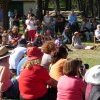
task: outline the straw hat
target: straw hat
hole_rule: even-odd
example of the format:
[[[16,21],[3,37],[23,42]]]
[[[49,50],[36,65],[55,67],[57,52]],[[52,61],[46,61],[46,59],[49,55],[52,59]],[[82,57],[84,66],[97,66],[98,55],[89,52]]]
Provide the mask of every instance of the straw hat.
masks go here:
[[[8,50],[5,46],[1,46],[0,49],[0,57],[4,56],[7,52],[8,54]]]
[[[100,65],[96,65],[94,66],[87,71],[85,75],[85,81],[88,83],[99,85],[100,85]]]

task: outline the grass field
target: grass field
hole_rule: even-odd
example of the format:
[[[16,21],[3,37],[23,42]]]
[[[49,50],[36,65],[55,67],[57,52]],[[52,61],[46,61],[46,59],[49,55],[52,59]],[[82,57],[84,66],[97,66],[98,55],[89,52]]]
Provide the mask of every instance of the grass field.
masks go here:
[[[76,50],[76,49],[72,51],[74,52],[69,52],[68,58],[69,57],[74,58],[78,57],[76,58],[81,58],[83,62],[84,63],[88,63],[90,66],[91,67],[95,65],[96,65],[100,64],[100,46],[98,47],[94,50]],[[84,43],[87,45],[93,45],[93,43]]]

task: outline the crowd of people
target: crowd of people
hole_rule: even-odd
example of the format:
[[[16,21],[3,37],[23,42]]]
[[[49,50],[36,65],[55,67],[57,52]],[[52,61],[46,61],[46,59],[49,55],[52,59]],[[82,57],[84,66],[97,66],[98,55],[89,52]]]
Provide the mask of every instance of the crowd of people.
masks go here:
[[[60,14],[60,12],[57,12],[56,16],[50,16],[49,12],[47,11],[45,16],[44,17],[42,22],[38,19],[30,12],[29,12],[27,17],[23,25],[24,27],[24,32],[22,35],[19,31],[19,27],[15,22],[12,26],[11,25],[9,30],[5,30],[1,27],[0,26],[1,43],[1,47],[4,46],[8,49],[12,51],[11,52],[8,58],[8,62],[6,61],[5,61],[1,64],[0,62],[0,98],[14,99],[23,100],[99,100],[100,98],[100,81],[99,77],[100,71],[100,65],[97,65],[89,69],[89,64],[84,64],[81,58],[68,58],[69,51],[73,50],[65,44],[70,43],[76,49],[93,49],[96,47],[92,46],[87,46],[83,45],[81,41],[85,34],[85,37],[86,41],[91,40],[94,32],[98,40],[99,39],[100,31],[100,24],[94,21],[96,20],[94,18],[93,21],[88,21],[85,17],[83,22],[82,23],[81,28],[78,24],[77,16],[75,14],[73,10],[69,15],[68,18],[67,22],[63,15]],[[6,55],[7,54],[3,54],[2,56]],[[3,57],[1,58],[4,59]]]

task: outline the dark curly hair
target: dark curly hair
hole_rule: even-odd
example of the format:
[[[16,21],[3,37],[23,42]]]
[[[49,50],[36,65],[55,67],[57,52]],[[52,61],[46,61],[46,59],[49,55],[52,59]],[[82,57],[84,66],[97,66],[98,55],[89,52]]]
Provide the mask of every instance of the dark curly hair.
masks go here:
[[[61,46],[51,55],[52,59],[52,64],[56,63],[59,59],[64,58],[66,59],[68,55],[68,53],[65,47],[63,46]]]

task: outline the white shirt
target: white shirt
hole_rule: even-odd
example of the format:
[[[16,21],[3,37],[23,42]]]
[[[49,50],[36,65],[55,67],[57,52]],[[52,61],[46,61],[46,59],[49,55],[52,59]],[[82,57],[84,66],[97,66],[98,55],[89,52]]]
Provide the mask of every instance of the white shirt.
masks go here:
[[[28,31],[29,30],[36,30],[35,21],[33,20],[27,19],[25,23],[26,23]]]
[[[16,68],[19,62],[22,58],[26,52],[26,48],[24,47],[16,47],[12,53],[9,58],[9,66],[10,64],[9,68],[12,69],[18,69]]]
[[[42,66],[48,70],[49,70],[49,66],[51,62],[51,55],[49,54],[44,53],[42,58],[41,65]]]
[[[100,30],[95,30],[95,35],[96,37],[100,36]]]

